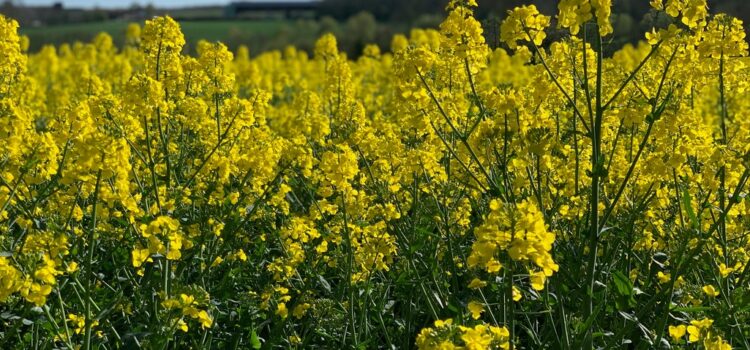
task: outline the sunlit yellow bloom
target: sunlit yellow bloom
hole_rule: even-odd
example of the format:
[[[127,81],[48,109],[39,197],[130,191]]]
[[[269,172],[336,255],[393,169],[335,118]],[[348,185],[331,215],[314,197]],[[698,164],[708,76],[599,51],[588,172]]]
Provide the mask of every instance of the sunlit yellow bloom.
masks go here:
[[[479,319],[481,315],[484,311],[484,304],[479,302],[473,301],[469,302],[469,303],[467,307],[470,312],[473,319]]]

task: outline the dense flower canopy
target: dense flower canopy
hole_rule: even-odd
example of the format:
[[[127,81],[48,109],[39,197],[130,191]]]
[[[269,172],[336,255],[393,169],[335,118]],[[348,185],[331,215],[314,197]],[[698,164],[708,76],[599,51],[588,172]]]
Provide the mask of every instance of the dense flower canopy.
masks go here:
[[[701,346],[707,349],[748,348],[750,209],[746,183],[750,177],[750,72],[743,22],[724,14],[709,16],[705,0],[650,1],[655,11],[664,11],[673,23],[649,32],[642,42],[603,56],[612,32],[609,0],[561,0],[555,21],[532,5],[515,8],[500,28],[500,37],[510,50],[488,48],[481,24],[473,17],[474,1],[452,0],[441,26],[394,37],[389,53],[368,45],[357,60],[340,53],[334,35],[321,36],[311,55],[293,48],[251,56],[248,47],[231,52],[221,43],[200,42],[196,56],[187,55],[179,24],[167,16],[128,26],[126,44],[119,49],[105,33],[91,41],[27,52],[15,20],[0,18],[0,345],[27,349],[33,341],[46,347],[89,348],[113,344],[151,348],[329,348],[333,347],[446,349],[529,348],[608,348],[634,342],[654,346]],[[568,33],[552,43],[547,34],[552,22]]]

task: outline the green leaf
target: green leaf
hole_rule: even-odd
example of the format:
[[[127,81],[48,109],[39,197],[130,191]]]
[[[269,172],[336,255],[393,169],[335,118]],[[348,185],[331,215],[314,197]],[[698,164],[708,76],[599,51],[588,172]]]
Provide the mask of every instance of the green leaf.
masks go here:
[[[321,275],[318,275],[318,277],[319,281],[326,292],[331,293],[332,291],[330,283]]]
[[[592,326],[594,322],[597,318],[604,306],[604,303],[598,303],[590,316],[582,323],[575,326],[576,334],[577,332],[577,343],[575,348],[580,348],[582,343],[585,338],[585,335]]]
[[[697,216],[692,206],[690,194],[687,189],[683,189],[682,203],[684,208],[687,213],[690,220],[691,227],[696,230],[699,226]]]
[[[634,288],[632,283],[626,275],[620,271],[615,271],[612,275],[616,293],[619,294],[615,301],[618,309],[621,310],[631,307],[631,308],[635,306],[636,302],[634,298]]]
[[[625,274],[620,271],[615,271],[612,275],[616,290],[619,295],[624,296],[629,296],[633,295],[633,286],[629,278]]]
[[[672,307],[670,310],[674,312],[695,313],[708,311],[712,309],[711,307]]]
[[[251,346],[254,349],[260,349],[262,345],[260,339],[254,329],[251,334],[250,340]]]

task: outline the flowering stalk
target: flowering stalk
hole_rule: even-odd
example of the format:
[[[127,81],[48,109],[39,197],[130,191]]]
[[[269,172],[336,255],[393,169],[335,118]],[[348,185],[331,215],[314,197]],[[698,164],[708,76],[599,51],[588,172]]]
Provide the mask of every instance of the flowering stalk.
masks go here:
[[[97,216],[99,197],[99,191],[101,182],[102,170],[99,170],[97,173],[92,205],[91,222],[88,232],[87,238],[88,252],[85,271],[87,276],[84,299],[85,303],[85,335],[83,347],[87,350],[91,349],[91,332],[93,321],[91,310],[92,296],[92,278],[93,274],[92,265],[94,258],[94,251],[96,244],[96,238],[95,234],[97,222]]]

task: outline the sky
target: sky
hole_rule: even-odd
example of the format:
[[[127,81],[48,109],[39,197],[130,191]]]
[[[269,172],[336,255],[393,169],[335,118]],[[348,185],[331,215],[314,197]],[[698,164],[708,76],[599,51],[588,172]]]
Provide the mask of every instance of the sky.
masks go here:
[[[28,6],[50,6],[55,3],[62,2],[64,7],[69,8],[91,8],[95,7],[104,8],[126,8],[134,4],[146,5],[150,3],[158,7],[181,7],[190,6],[213,5],[225,5],[231,1],[227,0],[159,0],[155,1],[135,0],[57,0],[24,0],[20,1],[13,1],[16,3],[21,3]]]
[[[91,8],[95,7],[106,8],[126,8],[135,3],[142,5],[146,5],[150,3],[160,8],[199,6],[207,5],[222,6],[234,0],[57,0],[17,0],[13,3],[19,3],[30,6],[50,6],[57,2],[62,2],[64,7],[71,8]],[[262,0],[269,1],[284,2],[289,0]]]

